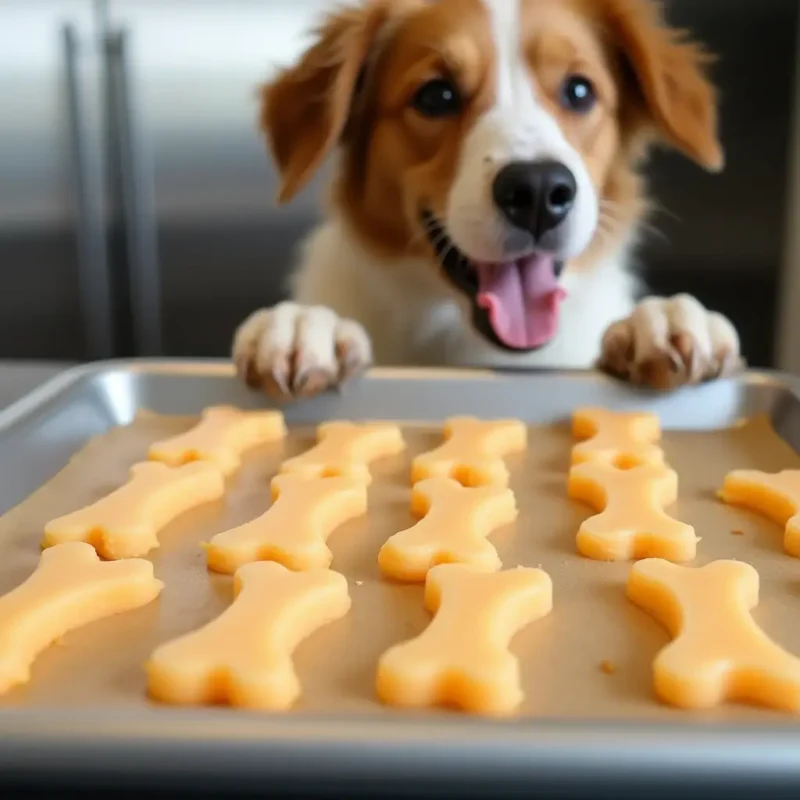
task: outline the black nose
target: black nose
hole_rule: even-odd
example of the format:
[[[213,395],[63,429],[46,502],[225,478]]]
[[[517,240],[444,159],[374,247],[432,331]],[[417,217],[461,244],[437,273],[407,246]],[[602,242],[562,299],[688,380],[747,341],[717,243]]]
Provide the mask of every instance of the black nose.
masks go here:
[[[564,220],[573,206],[577,190],[576,178],[567,167],[556,161],[539,161],[535,162],[513,162],[504,167],[496,176],[493,187],[493,195],[496,205],[513,226],[531,233],[537,240]]]

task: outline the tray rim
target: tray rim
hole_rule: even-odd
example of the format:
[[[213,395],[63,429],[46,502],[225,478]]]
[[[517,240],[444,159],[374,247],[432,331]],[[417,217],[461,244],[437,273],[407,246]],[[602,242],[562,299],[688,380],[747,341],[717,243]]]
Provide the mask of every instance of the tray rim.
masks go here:
[[[668,783],[687,779],[707,781],[725,773],[732,784],[750,780],[800,783],[800,725],[741,726],[696,719],[660,725],[638,722],[543,718],[501,722],[447,716],[419,719],[402,715],[367,716],[302,714],[260,716],[236,710],[168,708],[120,709],[112,714],[89,708],[54,707],[46,709],[0,708],[0,775],[64,768],[74,758],[81,765],[80,775],[148,771],[161,777],[174,775],[169,753],[179,752],[183,758],[200,759],[206,772],[223,775],[248,757],[251,775],[307,777],[316,764],[319,778],[358,776],[364,771],[364,753],[370,753],[369,772],[387,780],[413,774],[419,778],[476,777],[499,768],[512,770],[521,779],[573,780],[577,770],[581,780],[598,788],[610,781],[655,780]],[[0,412],[0,436],[82,380],[115,371],[233,378],[234,366],[225,359],[110,359],[68,368]],[[413,368],[372,368],[364,379],[409,380],[520,378],[549,375],[594,380],[605,377],[592,370],[508,370]],[[773,370],[750,370],[728,380],[744,383],[779,386],[800,397],[800,378]]]
[[[0,435],[82,380],[115,371],[123,372],[214,377],[235,377],[235,368],[228,359],[182,358],[134,358],[102,360],[67,368],[0,411]],[[357,380],[401,380],[405,381],[494,379],[498,377],[520,379],[548,376],[578,380],[617,380],[591,369],[508,369],[417,367],[373,367]],[[775,369],[748,370],[724,380],[747,385],[769,385],[787,389],[800,399],[800,377]],[[663,392],[630,386],[630,391],[646,396],[664,396]]]
[[[125,710],[113,715],[60,708],[52,711],[15,709],[0,714],[0,777],[51,772],[67,777],[131,776],[152,780],[210,778],[361,781],[369,777],[387,781],[476,781],[492,776],[518,782],[588,785],[596,791],[621,783],[655,783],[660,788],[690,783],[709,789],[714,782],[762,789],[800,785],[800,728],[675,723],[671,725],[550,719],[500,722],[482,719],[446,718],[416,720],[411,717],[361,717],[271,714],[261,717],[244,711],[204,709],[171,709]]]

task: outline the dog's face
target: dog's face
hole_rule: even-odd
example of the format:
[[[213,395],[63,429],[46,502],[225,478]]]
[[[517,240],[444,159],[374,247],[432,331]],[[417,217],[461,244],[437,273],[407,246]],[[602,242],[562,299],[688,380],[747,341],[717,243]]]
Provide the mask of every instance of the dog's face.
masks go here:
[[[262,121],[283,176],[283,199],[297,191],[333,145],[342,144],[342,160],[334,198],[356,233],[381,254],[402,256],[428,254],[432,265],[462,299],[475,327],[496,345],[513,350],[531,350],[546,344],[556,332],[562,270],[588,268],[605,249],[627,235],[644,207],[636,167],[654,133],[710,169],[721,167],[713,91],[701,73],[702,53],[666,28],[648,0],[372,0],[333,17],[322,27],[318,41],[299,63],[265,88]]]

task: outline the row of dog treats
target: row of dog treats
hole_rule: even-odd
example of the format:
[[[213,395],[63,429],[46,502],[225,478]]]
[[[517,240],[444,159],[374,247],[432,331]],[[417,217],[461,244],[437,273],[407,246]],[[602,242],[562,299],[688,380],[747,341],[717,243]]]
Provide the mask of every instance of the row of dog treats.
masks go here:
[[[346,578],[328,568],[294,572],[275,562],[264,561],[244,565],[234,573],[234,601],[221,615],[203,627],[156,648],[145,667],[151,697],[172,704],[226,703],[238,707],[267,710],[289,710],[302,692],[292,661],[295,646],[322,626],[346,615],[352,605]],[[758,601],[758,573],[742,561],[717,561],[698,569],[660,559],[645,559],[632,566],[627,585],[628,598],[667,627],[674,639],[653,661],[654,690],[664,701],[683,708],[710,708],[727,700],[746,701],[800,713],[800,661],[768,638],[749,614]],[[419,636],[390,647],[376,663],[376,694],[384,703],[404,707],[455,706],[474,713],[497,715],[513,714],[523,699],[519,661],[509,650],[510,639],[521,629],[552,611],[552,580],[541,569],[519,568],[494,572],[460,564],[435,565],[425,577],[425,603],[434,619]],[[32,578],[0,600],[0,691],[29,679],[31,663],[40,650],[74,627],[148,603],[160,594],[162,583],[154,578],[152,564],[143,558],[103,562],[88,543],[72,542],[46,549]]]
[[[594,506],[600,513],[583,522],[577,537],[578,551],[591,558],[606,560],[642,559],[632,567],[627,584],[627,597],[666,627],[673,639],[653,661],[654,689],[663,701],[682,708],[710,708],[727,701],[748,702],[800,714],[800,659],[769,639],[750,614],[759,598],[759,575],[751,565],[735,560],[718,560],[697,569],[672,563],[694,559],[697,539],[692,527],[670,517],[663,508],[677,498],[678,475],[666,465],[664,452],[658,445],[661,435],[659,418],[649,413],[616,414],[603,409],[585,408],[573,414],[573,431],[580,442],[573,448],[568,485],[570,496]],[[797,510],[800,506],[800,471],[786,471],[773,475],[756,471],[733,471],[726,476],[719,496],[726,502],[758,511],[786,526],[785,550],[800,556]]]
[[[233,704],[274,708],[289,707],[299,692],[289,656],[298,642],[319,626],[346,613],[350,603],[346,578],[327,569],[332,559],[325,542],[334,527],[366,511],[370,460],[401,451],[405,445],[397,425],[336,422],[319,426],[317,446],[283,463],[272,483],[273,504],[267,513],[240,528],[220,534],[206,546],[210,568],[234,574],[235,601],[224,615],[201,630],[159,648],[148,666],[150,693],[170,702],[201,702],[222,691]],[[154,576],[152,563],[140,557],[158,545],[158,532],[183,511],[223,496],[226,478],[238,470],[245,450],[284,438],[287,429],[278,412],[245,412],[225,406],[207,409],[198,425],[188,432],[152,445],[147,462],[133,465],[128,483],[97,502],[45,525],[44,552],[35,573],[0,602],[0,692],[29,680],[31,663],[44,648],[66,632],[100,618],[147,604],[160,594],[163,584]],[[475,496],[444,474],[455,474],[466,482],[508,482],[500,453],[525,447],[525,427],[519,422],[484,423],[471,419],[455,419],[445,428],[445,444],[413,461],[413,506],[449,531],[458,528],[458,517],[449,525],[442,515],[448,505],[466,519],[480,511],[481,503],[495,503],[496,524],[517,514],[512,492],[499,486],[475,489]],[[403,570],[407,579],[424,581],[442,544],[422,541],[428,556],[419,553],[419,541],[428,538],[419,529],[412,537],[395,537],[382,556],[388,575]],[[200,676],[203,659],[214,661],[221,654],[240,667],[229,672],[229,689],[213,688]],[[524,582],[537,598],[540,614],[550,609],[549,578],[538,570],[515,573],[510,586]],[[408,698],[410,690],[401,688],[391,662],[404,658],[395,648],[381,664],[381,693],[389,703],[394,692]],[[461,542],[464,560],[470,561],[472,547],[483,569],[499,567],[493,547],[471,541],[481,537],[473,531]],[[264,629],[263,647],[251,648],[241,631]],[[249,670],[260,677],[245,685],[236,677]],[[28,636],[34,616],[39,621],[35,637]],[[466,581],[483,572],[467,567]],[[486,457],[467,459],[477,449]],[[462,493],[470,499],[461,509]],[[237,644],[246,649],[237,657]],[[487,548],[495,559],[486,561]]]
[[[551,611],[553,586],[545,572],[523,568],[501,572],[496,550],[484,539],[490,531],[517,516],[502,455],[525,447],[525,426],[516,421],[486,422],[461,418],[448,422],[445,445],[415,461],[412,471],[412,510],[424,519],[414,527],[392,537],[379,552],[380,569],[390,577],[426,582],[426,605],[436,616],[422,636],[389,649],[377,666],[377,691],[384,702],[414,706],[447,703],[482,713],[509,713],[520,703],[519,666],[507,649],[508,641],[518,629]],[[402,449],[402,439],[396,426],[334,423],[320,427],[320,445],[287,463],[273,482],[274,506],[259,519],[213,538],[207,549],[210,568],[234,573],[236,601],[219,618],[203,628],[157,649],[147,666],[151,695],[171,703],[220,701],[257,708],[289,708],[301,691],[289,657],[297,643],[323,624],[346,614],[351,604],[345,577],[327,569],[332,558],[324,539],[339,523],[366,510],[367,458]],[[149,530],[147,541],[155,545],[155,532],[174,515],[145,493],[122,503],[99,524],[66,526],[74,538],[45,551],[39,568],[27,582],[0,601],[23,612],[9,622],[24,629],[25,610],[47,608],[50,630],[39,631],[38,641],[47,643],[77,625],[151,601],[161,590],[149,562],[130,557],[137,531]],[[581,497],[575,482],[600,482],[587,466],[602,467],[600,474],[640,474],[645,467],[667,469],[658,445],[658,419],[644,415],[617,415],[589,408],[574,415],[576,433],[587,440],[574,449],[569,493]],[[193,470],[204,479],[234,472],[247,439],[241,432],[210,448],[207,434],[222,414],[249,418],[270,414],[270,431],[283,430],[283,420],[272,412],[238,412],[232,409],[210,409],[195,430],[152,448],[150,456],[175,464],[207,458],[172,470]],[[668,620],[664,597],[681,605],[680,585],[696,580],[692,576],[713,568],[734,595],[746,590],[755,573],[749,566],[724,561],[696,571],[649,559],[634,567],[628,589],[630,597],[655,615]],[[22,642],[16,657],[5,658],[6,674],[0,668],[0,689],[25,680],[36,652]],[[713,691],[693,697],[659,688],[658,659],[654,667],[659,694],[678,705],[713,705]],[[128,536],[109,538],[126,520],[126,508],[143,508],[145,524],[129,525]],[[361,446],[362,460],[340,455],[361,433],[382,445]],[[110,564],[101,563],[93,547],[112,540],[115,557],[130,559]],[[797,666],[777,645],[765,663],[778,676],[774,663],[783,653],[783,678]],[[673,582],[671,593],[657,592],[658,571],[670,567],[682,572],[661,573],[661,583]],[[741,619],[742,642],[759,629]],[[468,621],[471,629],[456,637],[460,619]],[[639,537],[638,526],[625,522],[624,529]],[[452,643],[471,644],[461,654]],[[446,677],[472,675],[473,682]],[[739,642],[742,655],[753,653]],[[718,703],[726,693],[717,686]],[[440,561],[461,562],[434,567]],[[453,477],[471,485],[465,489]],[[85,602],[74,603],[76,592]]]
[[[691,561],[696,557],[698,539],[693,527],[670,516],[664,508],[678,499],[678,474],[667,465],[663,449],[659,445],[661,430],[659,417],[646,413],[618,413],[596,408],[582,408],[573,413],[573,432],[580,441],[573,447],[568,485],[569,497],[588,504],[599,513],[581,524],[576,541],[579,552],[592,559],[613,561],[660,557],[675,562]],[[757,511],[785,527],[784,548],[789,554],[800,557],[800,470],[788,470],[773,474],[752,470],[734,470],[726,476],[718,495],[724,502]]]
[[[184,434],[153,444],[148,454],[150,461],[133,465],[129,482],[98,502],[46,524],[44,546],[73,541],[89,541],[104,559],[142,557],[157,545],[157,531],[186,510],[224,496],[224,478],[238,470],[244,450],[284,438],[286,430],[282,415],[276,411],[247,412],[227,407],[207,408],[199,424]],[[573,449],[567,492],[573,498],[590,504],[598,513],[581,524],[576,540],[578,551],[597,560],[623,560],[656,557],[683,563],[695,558],[698,539],[692,527],[668,515],[664,508],[678,498],[678,475],[667,464],[660,444],[660,424],[656,415],[586,408],[573,413],[573,430],[580,441]],[[406,571],[420,571],[398,562],[398,553],[413,547],[416,540],[430,542],[439,535],[464,550],[463,558],[451,553],[451,561],[500,566],[485,538],[492,530],[513,520],[516,510],[503,457],[527,447],[525,424],[516,420],[486,421],[463,417],[447,421],[443,445],[412,460],[412,512],[425,518],[416,533],[402,532],[382,550],[381,565],[391,577],[407,578]],[[397,424],[334,422],[319,425],[317,446],[284,462],[272,484],[274,507],[249,527],[219,535],[209,546],[209,566],[229,573],[246,561],[259,559],[252,548],[280,546],[281,533],[291,518],[306,534],[311,550],[289,568],[329,565],[323,539],[342,522],[365,512],[370,461],[401,452],[405,445]],[[725,501],[754,508],[786,525],[785,548],[800,556],[800,525],[794,517],[800,505],[800,472],[789,471],[774,475],[751,471],[735,471],[727,476],[720,495]],[[459,484],[481,492],[459,491]],[[321,480],[330,475],[339,481]]]

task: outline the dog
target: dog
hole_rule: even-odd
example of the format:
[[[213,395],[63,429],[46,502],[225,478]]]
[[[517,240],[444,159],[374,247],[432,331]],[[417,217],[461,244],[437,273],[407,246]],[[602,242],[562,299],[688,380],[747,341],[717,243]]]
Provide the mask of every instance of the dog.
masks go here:
[[[234,333],[233,358],[242,379],[278,398],[305,397],[338,385],[372,364],[495,367],[600,368],[632,383],[667,389],[731,374],[743,366],[734,325],[687,295],[637,301],[634,253],[649,207],[642,170],[654,144],[671,146],[710,172],[722,170],[724,158],[717,131],[716,91],[705,71],[710,58],[702,47],[668,25],[652,0],[364,0],[331,13],[315,32],[313,43],[296,64],[283,70],[261,90],[260,122],[280,174],[278,202],[287,202],[303,188],[329,154],[336,158],[325,220],[308,238],[292,282],[292,300],[251,314]]]

